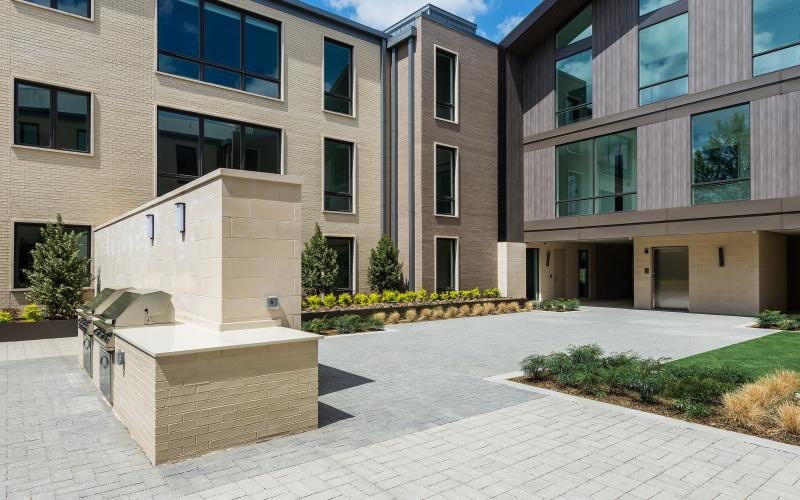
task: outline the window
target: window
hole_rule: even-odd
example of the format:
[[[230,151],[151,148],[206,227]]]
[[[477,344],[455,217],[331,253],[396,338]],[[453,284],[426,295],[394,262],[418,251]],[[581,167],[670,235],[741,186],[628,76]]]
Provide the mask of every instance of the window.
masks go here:
[[[458,271],[458,240],[453,238],[435,238],[436,254],[436,288],[437,292],[456,290],[458,289],[458,281],[457,277]]]
[[[86,93],[32,83],[16,81],[15,86],[15,144],[21,145],[89,153],[90,104],[90,94]]]
[[[324,144],[324,211],[353,212],[353,144],[346,142],[330,139],[325,139]]]
[[[330,237],[326,237],[327,243],[335,252],[337,257],[338,271],[334,285],[334,291],[339,292],[352,292],[354,289],[353,277],[354,265],[354,241],[352,238]]]
[[[592,60],[592,5],[590,4],[556,33],[556,126],[560,127],[592,118],[593,87]]]
[[[680,0],[639,0],[639,15],[642,16],[650,13],[660,9],[663,7],[673,4]]]
[[[631,130],[556,147],[557,206],[556,211],[558,217],[612,213],[636,210],[637,199],[636,146],[636,130]]]
[[[59,10],[68,13],[83,17],[91,18],[91,4],[90,0],[24,0],[30,3]]]
[[[688,12],[642,29],[639,33],[639,102],[641,106],[687,94],[688,90]]]
[[[435,91],[436,95],[436,118],[454,122],[457,121],[457,72],[458,70],[457,55],[439,48],[437,48],[435,62],[436,87]]]
[[[352,47],[326,38],[324,44],[324,110],[349,115],[353,115]]]
[[[281,140],[282,132],[278,129],[263,127],[164,109],[158,109],[158,150],[157,154],[158,172],[158,196],[166,193],[218,168],[230,168],[281,174]]]
[[[41,231],[45,226],[45,224],[30,223],[15,223],[14,227],[13,284],[14,288],[28,288],[27,276],[24,271],[30,269],[32,265],[32,257],[31,252],[37,243],[42,242]],[[90,236],[91,228],[87,226],[69,226],[65,225],[65,230],[80,234],[80,253],[81,257],[91,257],[91,240]]]
[[[169,73],[275,98],[280,98],[280,27],[278,23],[205,0],[158,0],[158,70]]]
[[[458,154],[456,149],[440,145],[436,145],[436,172],[435,176],[436,204],[436,215],[454,216],[457,215],[457,162]]]
[[[692,116],[692,164],[693,174],[692,197],[694,204],[703,204],[750,199],[751,190],[750,177],[750,127],[749,104]]]
[[[800,65],[800,31],[798,27],[800,23],[800,3],[796,0],[753,0],[753,72],[756,76]]]

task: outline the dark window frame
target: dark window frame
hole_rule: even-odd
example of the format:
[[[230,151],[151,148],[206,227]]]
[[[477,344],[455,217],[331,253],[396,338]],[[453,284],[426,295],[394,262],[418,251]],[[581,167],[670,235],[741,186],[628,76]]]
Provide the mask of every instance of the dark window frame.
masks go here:
[[[355,53],[354,46],[334,39],[329,37],[324,37],[323,42],[323,76],[325,73],[325,66],[328,60],[324,57],[325,51],[325,45],[328,43],[347,49],[350,55],[349,72],[349,95],[345,96],[324,90],[324,78],[323,81],[323,109],[327,112],[339,114],[343,113],[333,110],[327,109],[324,97],[329,96],[349,102],[350,112],[344,116],[355,116],[355,66],[354,55]]]
[[[330,245],[330,240],[337,240],[342,243],[346,241],[349,247],[349,264],[348,283],[349,287],[335,288],[332,291],[339,293],[351,293],[355,291],[355,259],[356,255],[355,254],[356,246],[354,237],[339,236],[331,235],[325,235],[326,244]]]
[[[434,215],[442,217],[459,217],[459,159],[459,148],[435,142],[434,147],[434,202]],[[438,172],[438,152],[440,148],[453,152],[452,181],[453,197],[440,197],[438,194],[438,183],[439,179]],[[438,208],[440,200],[448,203],[452,203],[453,209],[453,213],[441,213]]]
[[[283,152],[284,142],[284,131],[280,128],[261,125],[204,114],[162,106],[158,106],[156,112],[156,181],[160,178],[166,178],[189,182],[203,176],[203,164],[205,121],[212,120],[237,125],[243,130],[239,143],[239,170],[246,170],[244,167],[246,163],[245,152],[246,152],[244,131],[246,127],[251,127],[279,132],[279,165],[280,171],[277,175],[284,175],[284,156]],[[198,150],[196,155],[197,169],[199,175],[195,176],[184,174],[160,173],[158,166],[158,161],[159,119],[159,111],[164,111],[193,117],[199,119],[198,138]],[[158,182],[156,182],[156,191],[158,188]]]
[[[557,64],[562,60],[587,51],[591,51],[592,62],[594,60],[593,41],[594,31],[593,27],[594,13],[593,1],[589,0],[575,10],[575,14],[571,16],[556,29],[552,35],[552,39],[555,48],[557,34],[568,25],[591,4],[593,10],[592,19],[592,35],[555,50],[555,56],[552,64],[554,69],[553,80],[553,88],[555,95],[555,107],[554,122],[555,128],[560,128],[573,124],[593,119],[593,83],[591,99],[586,103],[559,110],[558,93],[558,75]],[[559,125],[559,119],[562,115],[582,109],[587,109],[592,110],[590,114],[575,121]]]
[[[17,246],[17,239],[18,229],[20,226],[33,227],[38,227],[40,231],[47,225],[47,223],[16,221],[13,223],[12,246],[12,281],[13,289],[17,290],[28,289],[30,284],[18,281],[18,275],[22,275],[22,269],[19,269],[19,252]],[[86,231],[87,235],[87,256],[92,258],[92,226],[84,225],[80,225],[64,224],[65,230],[76,232],[82,231]]]
[[[158,60],[156,63],[158,71],[168,74],[226,88],[232,89],[271,99],[283,100],[283,87],[282,80],[283,63],[282,59],[283,49],[283,25],[280,21],[228,4],[207,0],[198,0],[199,18],[198,31],[199,57],[194,57],[161,48],[156,40],[157,55],[162,55],[198,64],[199,78],[195,78],[178,75],[158,69]],[[205,46],[204,42],[205,30],[205,7],[206,3],[228,10],[237,12],[240,16],[240,68],[235,68],[217,63],[205,61]],[[277,65],[277,78],[249,72],[245,69],[246,51],[246,20],[248,16],[277,26],[278,30]],[[240,88],[231,87],[204,80],[205,66],[239,74],[240,78]],[[278,85],[279,89],[279,97],[267,96],[246,90],[246,77],[248,77],[269,81]],[[156,11],[159,0],[156,0]]]
[[[356,213],[355,198],[355,185],[356,187],[355,170],[356,143],[349,141],[327,137],[323,137],[323,177],[322,181],[323,189],[323,211],[327,212],[347,214],[352,214]],[[326,187],[327,180],[326,171],[327,156],[326,155],[328,142],[332,142],[349,146],[350,150],[349,161],[349,166],[350,192],[329,191]],[[339,210],[327,208],[325,201],[327,196],[334,196],[338,197],[349,198],[350,202],[350,210]]]
[[[81,154],[92,154],[92,138],[93,96],[91,92],[72,89],[64,87],[40,83],[28,80],[14,79],[14,86],[13,114],[14,124],[14,145],[33,148],[57,151],[62,151]],[[48,146],[25,144],[19,142],[19,118],[18,108],[19,84],[32,86],[49,89],[50,93],[50,140]],[[86,150],[70,149],[58,147],[57,129],[58,117],[58,92],[66,92],[77,95],[81,95],[87,98],[86,137]]]
[[[93,9],[92,8],[93,0],[87,0],[87,10],[86,15],[77,14],[70,12],[58,7],[60,0],[50,0],[50,6],[43,5],[26,0],[20,0],[26,3],[41,7],[53,9],[66,14],[71,15],[78,17],[83,17],[91,20],[92,18]]]
[[[791,68],[799,67],[796,65],[778,69],[770,72],[756,75],[755,69],[756,59],[760,57],[778,52],[791,48],[800,46],[800,41],[792,43],[757,53],[755,51],[755,12],[756,6],[755,4],[757,0],[753,0],[751,3],[751,49],[752,53],[751,64],[752,77],[756,77],[778,72]]]
[[[434,115],[435,119],[445,121],[449,123],[459,123],[460,116],[459,109],[459,103],[460,99],[459,86],[460,73],[459,64],[459,56],[457,53],[436,45],[434,52],[434,78],[435,82],[434,87]],[[453,79],[452,83],[453,99],[453,103],[448,103],[438,100],[438,93],[439,82],[438,75],[438,60],[439,52],[453,59]],[[439,106],[443,106],[452,111],[453,119],[439,116]]]
[[[689,84],[690,72],[688,67],[686,74],[644,86],[641,85],[641,31],[657,25],[685,14],[687,15],[687,23],[691,22],[689,15],[689,11],[688,0],[681,0],[675,3],[670,4],[640,16],[639,20],[637,38],[637,66],[638,82],[637,103],[639,107],[645,106],[687,95],[690,93]],[[656,101],[646,104],[641,104],[641,91],[677,81],[687,79],[687,94],[682,95]],[[687,32],[687,57],[691,57],[690,50],[691,50],[689,37],[692,37],[690,28]]]

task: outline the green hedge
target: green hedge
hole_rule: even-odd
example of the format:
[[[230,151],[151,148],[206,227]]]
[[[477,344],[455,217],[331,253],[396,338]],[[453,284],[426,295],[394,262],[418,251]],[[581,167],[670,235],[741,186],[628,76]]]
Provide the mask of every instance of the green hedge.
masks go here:
[[[576,299],[556,298],[558,299],[549,299],[536,303],[536,308],[540,310],[560,312],[575,311],[579,309],[581,305],[580,300]]]
[[[320,334],[333,331],[339,334],[347,334],[360,332],[375,331],[383,330],[384,326],[383,322],[373,318],[363,318],[358,315],[346,315],[333,318],[324,317],[315,319],[302,323],[302,329],[308,332]]]
[[[800,316],[796,315],[788,315],[775,310],[765,310],[756,318],[758,326],[761,328],[768,328],[786,330],[796,330],[800,329]]]

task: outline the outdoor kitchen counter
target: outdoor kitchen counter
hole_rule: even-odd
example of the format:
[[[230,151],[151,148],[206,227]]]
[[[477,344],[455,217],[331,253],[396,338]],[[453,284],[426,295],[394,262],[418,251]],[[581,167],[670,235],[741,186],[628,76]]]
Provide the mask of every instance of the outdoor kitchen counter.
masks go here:
[[[282,327],[275,327],[227,331],[221,332],[186,323],[125,328],[115,331],[117,337],[155,358],[185,354],[263,346],[317,340],[323,338],[318,335]]]

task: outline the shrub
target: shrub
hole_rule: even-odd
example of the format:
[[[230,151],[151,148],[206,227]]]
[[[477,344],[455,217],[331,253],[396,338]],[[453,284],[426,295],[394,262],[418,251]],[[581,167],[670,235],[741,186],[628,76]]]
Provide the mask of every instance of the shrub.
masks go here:
[[[692,418],[698,418],[700,419],[709,417],[711,414],[710,408],[705,404],[680,399],[673,401],[672,406],[685,415]]]
[[[449,319],[457,317],[459,314],[459,310],[457,307],[453,306],[449,306],[445,311],[444,316],[445,318]]]
[[[398,296],[399,296],[398,292],[391,290],[387,290],[383,292],[382,296],[381,301],[385,303],[394,303],[398,301]]]
[[[773,399],[778,400],[792,398],[796,392],[800,389],[800,375],[796,372],[788,370],[779,370],[759,379],[756,383],[764,387],[771,395]]]
[[[353,304],[353,297],[349,294],[351,293],[344,293],[338,296],[338,305],[343,307],[347,307]]]
[[[424,308],[420,310],[418,319],[421,321],[425,321],[431,319],[433,313],[432,309],[428,308]]]
[[[486,302],[488,303],[483,304],[483,306],[485,314],[490,315],[495,314],[497,311],[497,307],[495,303],[491,302]]]
[[[694,372],[690,369],[669,369],[664,384],[664,394],[673,399],[708,404],[719,403],[724,394],[736,389],[737,385],[716,377],[706,369],[691,367],[698,370]]]
[[[381,303],[382,298],[380,294],[374,292],[369,294],[368,299],[368,303],[369,305],[373,305]]]
[[[782,330],[788,330],[788,331],[800,329],[800,319],[796,316],[786,316],[780,324],[779,328]]]
[[[767,417],[767,413],[765,407],[760,403],[763,399],[763,394],[758,394],[759,390],[752,388],[743,388],[737,391],[723,395],[723,415],[730,421],[738,425],[748,428],[754,429],[761,428]]]
[[[532,311],[536,309],[536,302],[532,301],[527,301],[524,306],[524,309],[527,311]]]
[[[440,299],[440,297],[438,293],[436,292],[432,292],[429,297],[431,301],[439,301]]]
[[[407,303],[412,303],[417,301],[417,296],[416,292],[412,291],[406,291],[408,292],[400,293],[398,298],[398,302]]]
[[[21,315],[25,322],[32,323],[37,323],[43,319],[43,314],[42,310],[38,305],[34,304],[29,304],[23,307]]]
[[[490,289],[485,289],[483,292],[483,297],[488,298],[499,298],[500,296],[500,290],[497,288],[488,288]]]
[[[554,299],[550,299],[542,301],[537,304],[537,309],[558,312],[575,311],[579,309],[581,305],[579,299],[573,299],[558,298]]]
[[[547,377],[551,375],[549,362],[551,356],[543,355],[531,355],[523,360],[521,366],[524,376],[529,379],[537,381],[546,379]]]
[[[428,293],[423,287],[416,292],[416,301],[421,302],[428,300]]]
[[[337,305],[337,301],[336,296],[332,293],[328,293],[322,297],[322,305],[327,308],[332,308],[336,306]]]
[[[301,279],[303,289],[309,294],[327,294],[333,289],[338,272],[337,252],[329,246],[318,225],[316,223],[314,233],[309,241],[305,244],[301,257]]]
[[[347,334],[354,333],[360,330],[362,319],[357,315],[345,315],[336,317],[332,322],[332,327],[340,334]]]
[[[794,435],[800,435],[800,406],[789,403],[784,403],[778,408],[777,413],[778,421],[781,427],[787,432]]]
[[[472,298],[472,294],[470,290],[463,290],[458,292],[459,296],[460,299],[465,300],[469,300]]]
[[[368,281],[370,289],[376,291],[394,290],[403,289],[404,285],[402,270],[402,266],[399,260],[399,252],[388,235],[383,235],[375,248],[371,250],[368,271]]]
[[[514,313],[519,312],[520,308],[518,302],[514,301],[513,302],[509,302],[505,303],[506,311],[510,313]]]
[[[372,319],[379,322],[384,323],[385,323],[387,318],[387,314],[384,312],[377,312],[372,315]]]
[[[470,307],[467,305],[463,305],[458,308],[458,314],[457,312],[458,317],[466,317],[470,315],[471,311]]]
[[[389,324],[396,324],[400,322],[401,316],[399,312],[395,311],[391,313],[390,313],[386,319],[386,323]]]
[[[762,328],[780,328],[782,323],[787,319],[780,311],[772,310],[764,310],[759,314],[757,318],[758,326]]]
[[[316,295],[311,295],[306,298],[306,307],[310,310],[317,310],[322,304],[322,298]]]
[[[404,314],[404,319],[409,322],[413,322],[417,320],[418,315],[416,309],[407,309]]]
[[[353,296],[353,302],[358,305],[367,305],[369,300],[368,296],[366,294],[362,293],[358,293]]]
[[[432,319],[437,320],[441,319],[445,316],[445,312],[444,308],[440,307],[434,307],[432,311]]]
[[[330,329],[330,321],[326,318],[316,318],[302,323],[302,330],[313,333],[320,334]]]
[[[12,314],[8,311],[3,310],[5,311],[0,311],[0,324],[5,324],[13,322],[14,318]]]
[[[485,311],[482,305],[480,304],[476,304],[472,306],[470,313],[473,316],[480,316],[484,315]]]

